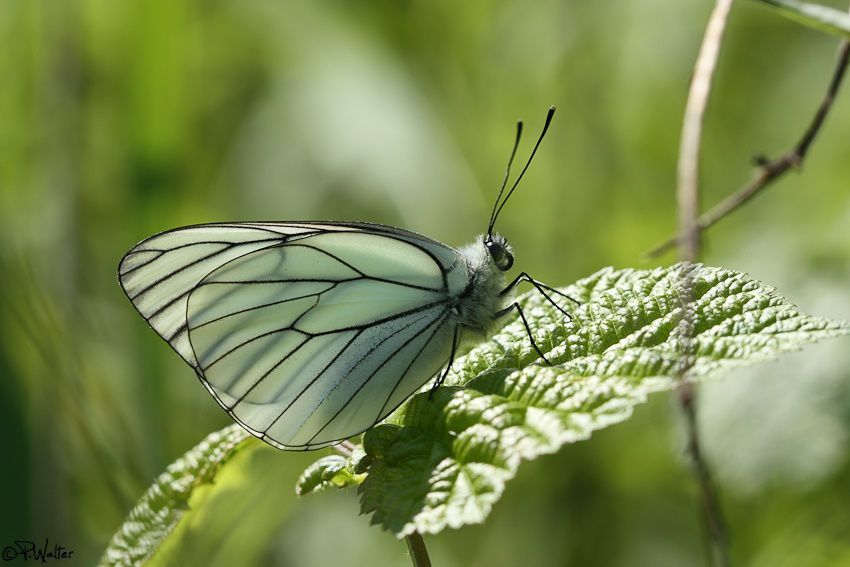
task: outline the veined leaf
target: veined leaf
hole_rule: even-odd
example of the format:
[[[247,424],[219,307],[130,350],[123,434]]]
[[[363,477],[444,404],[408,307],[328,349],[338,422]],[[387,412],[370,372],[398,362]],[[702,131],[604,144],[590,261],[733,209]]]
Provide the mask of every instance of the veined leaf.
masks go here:
[[[696,265],[693,275],[693,336],[688,340],[681,336],[680,266],[665,269],[643,270],[603,270],[562,290],[582,303],[569,307],[573,318],[569,321],[534,291],[520,298],[537,342],[554,366],[540,365],[520,320],[515,320],[455,362],[446,384],[429,397],[425,392],[413,397],[383,424],[367,432],[351,457],[324,456],[304,471],[296,486],[299,494],[359,484],[362,511],[373,513],[372,520],[400,537],[415,530],[428,534],[484,520],[522,461],[559,450],[562,445],[588,438],[593,431],[624,420],[650,393],[676,388],[681,355],[686,347],[693,357],[687,378],[701,381],[728,367],[765,360],[818,339],[847,333],[848,325],[802,314],[771,288],[733,271]],[[252,438],[236,424],[213,434],[168,468],[146,493],[113,538],[100,564],[181,564],[185,559],[210,565],[234,562],[221,545],[203,547],[212,532],[204,522],[225,523],[216,529],[232,531],[236,509],[256,515],[261,508],[280,516],[280,506],[268,502],[280,483],[281,471],[290,469],[306,455],[279,452]],[[277,527],[270,520],[265,533],[231,534],[229,540],[238,540],[233,553],[244,553],[245,547],[260,549]],[[243,545],[248,538],[257,545]]]
[[[115,535],[101,560],[101,565],[203,565],[207,567],[266,564],[270,548],[274,545],[296,499],[291,489],[301,471],[311,460],[311,455],[303,452],[284,453],[252,437],[238,425],[233,425],[211,435],[169,467],[144,495]]]
[[[133,509],[121,527],[114,535],[101,560],[101,565],[136,565],[148,560],[172,531],[189,508],[188,503],[193,492],[202,485],[211,483],[217,471],[237,453],[252,437],[238,425],[233,425],[211,434],[161,474]]]
[[[522,461],[557,451],[562,445],[588,438],[592,432],[627,419],[636,405],[645,401],[649,393],[676,388],[683,348],[694,354],[687,379],[703,380],[726,368],[768,359],[809,342],[846,333],[847,325],[804,315],[771,288],[734,271],[695,265],[693,273],[693,334],[689,340],[681,335],[680,267],[640,271],[606,269],[561,291],[581,301],[569,321],[536,293],[525,294],[523,304],[537,342],[554,366],[540,365],[520,321],[516,321],[454,363],[449,387],[440,388],[430,400],[424,392],[409,400],[389,422],[366,433],[363,447],[373,460],[361,489],[362,511],[374,513],[372,520],[400,537],[415,531],[430,533],[483,521]]]
[[[362,448],[357,447],[351,456],[331,455],[320,458],[306,469],[296,483],[296,494],[300,496],[317,492],[330,488],[343,488],[359,484],[365,477],[360,465],[366,455]]]

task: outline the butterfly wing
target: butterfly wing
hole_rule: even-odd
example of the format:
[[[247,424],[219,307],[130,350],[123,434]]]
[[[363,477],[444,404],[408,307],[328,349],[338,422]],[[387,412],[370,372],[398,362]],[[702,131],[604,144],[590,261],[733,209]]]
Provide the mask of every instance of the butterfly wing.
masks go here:
[[[450,305],[469,283],[465,264],[456,251],[419,235],[379,225],[358,224],[258,223],[192,226],[152,237],[129,252],[119,269],[123,287],[140,312],[192,367],[219,403],[245,428],[278,448],[316,449],[367,429],[383,418],[439,370],[448,359],[454,327]]]

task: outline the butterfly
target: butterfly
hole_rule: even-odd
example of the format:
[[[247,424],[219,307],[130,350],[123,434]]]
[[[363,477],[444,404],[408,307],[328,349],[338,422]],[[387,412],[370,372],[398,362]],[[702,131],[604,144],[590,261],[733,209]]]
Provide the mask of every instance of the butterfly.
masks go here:
[[[330,446],[373,427],[442,370],[433,388],[444,382],[463,333],[483,339],[501,317],[516,310],[540,359],[549,362],[534,341],[526,316],[510,295],[521,281],[529,282],[566,315],[549,294],[563,294],[522,273],[506,285],[504,273],[513,266],[513,251],[505,238],[493,230],[497,218],[529,166],[551,122],[555,108],[551,107],[536,145],[511,189],[504,193],[523,128],[520,121],[507,170],[489,220],[487,232],[460,250],[415,233],[384,225],[361,222],[230,222],[195,225],[159,233],[138,243],[120,261],[118,272],[121,288],[148,324],[189,364],[218,403],[249,433],[282,450],[310,450]]]

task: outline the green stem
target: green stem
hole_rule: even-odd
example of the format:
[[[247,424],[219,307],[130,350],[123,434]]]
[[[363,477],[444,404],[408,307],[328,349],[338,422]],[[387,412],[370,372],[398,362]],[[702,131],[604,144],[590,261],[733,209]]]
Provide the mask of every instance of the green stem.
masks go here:
[[[422,536],[417,532],[413,532],[412,534],[405,536],[405,540],[414,567],[431,567],[430,559]]]

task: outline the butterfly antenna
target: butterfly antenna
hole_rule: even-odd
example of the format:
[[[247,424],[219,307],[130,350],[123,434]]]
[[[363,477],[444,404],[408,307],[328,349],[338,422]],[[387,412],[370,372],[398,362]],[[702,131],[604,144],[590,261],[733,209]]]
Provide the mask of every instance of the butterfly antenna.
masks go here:
[[[511,188],[498,207],[494,209],[494,213],[491,218],[490,231],[494,225],[496,220],[502,209],[511,196],[523,177],[532,161],[542,141],[546,134],[555,112],[555,107],[551,106],[548,111],[543,129],[525,165]]]
[[[495,220],[498,206],[503,194],[510,176],[511,166],[517,151],[521,138],[523,126],[523,122],[521,120],[517,122],[517,127],[515,140],[509,159],[503,181],[493,207],[489,221],[487,234],[491,236]]]

